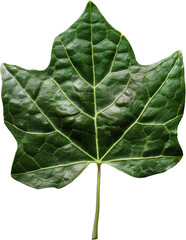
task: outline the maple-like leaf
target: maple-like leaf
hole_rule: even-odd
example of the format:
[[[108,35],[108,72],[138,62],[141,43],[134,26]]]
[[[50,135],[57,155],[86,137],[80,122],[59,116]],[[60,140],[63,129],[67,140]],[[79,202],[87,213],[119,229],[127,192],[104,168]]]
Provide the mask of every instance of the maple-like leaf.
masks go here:
[[[177,164],[183,155],[177,139],[177,127],[183,113],[185,93],[182,53],[178,51],[169,57],[157,63],[145,66],[138,64],[128,40],[108,23],[93,3],[89,2],[85,10],[78,20],[67,30],[55,38],[52,50],[50,65],[44,71],[28,70],[13,65],[3,64],[1,69],[3,81],[2,97],[4,106],[5,123],[16,139],[18,146],[12,169],[12,177],[17,180],[29,186],[36,188],[54,187],[59,188],[63,187],[74,180],[90,163],[97,163],[100,174],[100,167],[102,163],[108,164],[134,177],[144,177],[163,172]]]

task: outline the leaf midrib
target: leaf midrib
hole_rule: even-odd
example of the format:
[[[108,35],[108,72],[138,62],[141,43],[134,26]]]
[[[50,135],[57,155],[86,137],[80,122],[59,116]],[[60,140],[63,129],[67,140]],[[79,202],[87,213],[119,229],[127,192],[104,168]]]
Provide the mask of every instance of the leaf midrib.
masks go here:
[[[97,104],[96,95],[96,91],[95,84],[96,86],[95,71],[94,55],[93,44],[93,37],[92,20],[92,4],[90,1],[90,21],[91,37],[91,45],[92,61],[93,76],[94,96],[94,110],[95,114],[94,119],[95,135],[96,148],[97,160],[98,162],[99,160],[99,147],[98,136],[97,119]]]

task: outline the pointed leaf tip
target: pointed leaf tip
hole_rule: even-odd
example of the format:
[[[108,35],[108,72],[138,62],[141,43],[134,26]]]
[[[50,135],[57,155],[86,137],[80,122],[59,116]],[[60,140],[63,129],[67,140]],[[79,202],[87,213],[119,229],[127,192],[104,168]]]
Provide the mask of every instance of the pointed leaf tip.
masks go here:
[[[90,0],[87,4],[86,9],[88,7],[92,7],[90,8],[94,7],[98,9],[98,7],[91,1]]]

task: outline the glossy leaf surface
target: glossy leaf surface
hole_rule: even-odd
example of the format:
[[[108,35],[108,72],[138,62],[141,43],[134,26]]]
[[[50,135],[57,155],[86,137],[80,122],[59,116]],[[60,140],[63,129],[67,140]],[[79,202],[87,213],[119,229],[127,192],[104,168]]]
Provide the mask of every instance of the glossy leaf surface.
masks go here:
[[[50,64],[45,70],[41,71],[24,69],[15,65],[2,64],[1,69],[3,81],[2,97],[4,106],[5,123],[16,139],[18,147],[12,168],[12,174],[13,178],[25,184],[35,188],[55,187],[60,188],[71,182],[91,163],[106,163],[134,177],[144,177],[163,172],[177,164],[183,155],[177,139],[177,127],[183,113],[185,93],[183,65],[181,52],[176,52],[169,57],[155,64],[143,66],[137,63],[132,49],[127,39],[107,22],[94,4],[90,2],[81,16],[68,30],[56,37],[53,45]]]

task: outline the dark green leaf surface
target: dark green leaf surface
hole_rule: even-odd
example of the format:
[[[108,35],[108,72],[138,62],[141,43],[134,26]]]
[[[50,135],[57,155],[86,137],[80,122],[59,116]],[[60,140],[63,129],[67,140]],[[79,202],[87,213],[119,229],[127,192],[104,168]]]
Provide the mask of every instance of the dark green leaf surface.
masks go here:
[[[86,168],[89,163],[106,163],[122,171],[135,177],[144,177],[163,172],[172,167],[182,158],[182,152],[177,139],[177,127],[183,113],[185,93],[183,65],[181,52],[176,52],[169,57],[155,64],[144,66],[137,63],[132,49],[127,39],[107,22],[94,4],[90,2],[81,16],[68,30],[56,37],[53,45],[50,64],[44,71],[28,70],[13,65],[3,64],[1,68],[3,83],[2,96],[4,107],[5,123],[16,139],[18,147],[12,168],[12,174],[13,178],[25,184],[35,188],[55,187],[60,188],[71,182]]]

